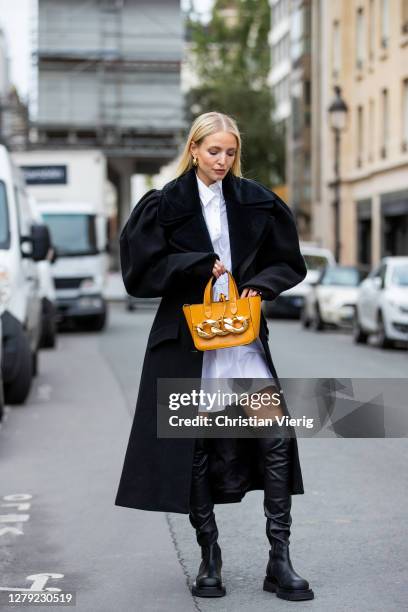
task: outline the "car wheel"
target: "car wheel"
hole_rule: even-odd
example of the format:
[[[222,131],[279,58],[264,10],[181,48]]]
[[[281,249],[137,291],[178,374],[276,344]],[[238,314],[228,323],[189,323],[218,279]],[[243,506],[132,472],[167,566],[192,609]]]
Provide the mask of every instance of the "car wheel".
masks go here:
[[[302,327],[306,329],[310,327],[310,321],[306,313],[306,308],[304,305],[301,311],[301,316],[300,316]]]
[[[2,420],[4,412],[4,406],[5,402],[4,397],[3,382],[1,372],[0,373],[0,421]]]
[[[272,302],[268,301],[264,301],[262,305],[263,309],[264,315],[266,318],[271,318],[273,317],[273,313],[272,310],[273,310],[272,306]]]
[[[10,404],[15,405],[24,403],[29,393],[32,380],[32,374],[33,360],[28,339],[22,331],[23,336],[21,339],[21,350],[19,366],[15,377],[8,383],[4,385],[4,394],[6,404]]]
[[[86,326],[88,330],[93,331],[102,331],[105,327],[107,320],[107,313],[106,311],[102,313],[103,314],[92,316],[94,317],[90,318]]]
[[[32,376],[35,377],[38,375],[38,350],[33,353],[32,354]]]
[[[319,307],[317,302],[315,308],[315,312],[313,320],[313,329],[316,331],[323,331],[325,327],[324,321],[323,320],[321,316]]]
[[[42,332],[40,344],[40,348],[55,348],[57,343],[57,327],[55,315],[49,318],[44,322],[44,326]]]
[[[127,298],[126,307],[127,311],[131,312],[135,310],[136,310],[136,305],[134,301],[131,297],[129,297]]]
[[[394,344],[392,340],[387,337],[383,317],[381,313],[379,313],[378,320],[378,324],[377,343],[380,348],[385,349],[392,347]]]
[[[358,317],[358,313],[357,308],[354,313],[353,324],[353,339],[355,343],[360,344],[366,344],[368,339],[368,333],[364,332],[360,324]]]

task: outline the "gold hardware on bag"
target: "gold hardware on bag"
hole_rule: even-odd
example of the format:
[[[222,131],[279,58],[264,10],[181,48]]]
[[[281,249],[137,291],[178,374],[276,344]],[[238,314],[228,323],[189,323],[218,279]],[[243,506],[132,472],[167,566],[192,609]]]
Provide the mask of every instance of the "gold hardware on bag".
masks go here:
[[[202,304],[184,304],[183,311],[196,348],[203,351],[242,345],[251,343],[259,334],[261,306],[261,299],[259,295],[253,297],[239,298],[238,290],[234,279],[230,272],[227,272],[229,277],[229,299],[221,292],[219,302],[212,302],[212,287],[213,277],[208,281],[204,293],[204,299]]]
[[[224,336],[231,333],[236,334],[240,334],[244,332],[248,329],[249,323],[249,319],[241,316],[236,316],[226,318],[222,317],[217,320],[211,319],[207,319],[196,325],[195,328],[198,334],[202,338],[211,338],[217,336]],[[235,322],[240,323],[240,327],[234,327]],[[210,327],[210,332],[205,331],[206,327]]]

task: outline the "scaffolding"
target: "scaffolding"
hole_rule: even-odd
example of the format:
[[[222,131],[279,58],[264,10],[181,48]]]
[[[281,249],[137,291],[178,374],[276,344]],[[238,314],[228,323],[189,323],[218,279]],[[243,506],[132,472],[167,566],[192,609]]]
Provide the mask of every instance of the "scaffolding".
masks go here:
[[[183,33],[179,2],[174,0],[38,0],[38,13],[35,17],[38,35],[33,61],[37,68],[38,93],[32,134],[34,147],[100,147],[110,157],[134,159],[137,164],[157,169],[176,155],[179,133],[183,127],[180,76]]]

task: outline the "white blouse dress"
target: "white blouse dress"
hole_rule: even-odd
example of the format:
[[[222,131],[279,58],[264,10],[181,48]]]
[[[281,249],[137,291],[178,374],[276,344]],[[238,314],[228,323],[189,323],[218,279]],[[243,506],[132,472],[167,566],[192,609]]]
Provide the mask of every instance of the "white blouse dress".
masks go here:
[[[203,351],[202,379],[243,378],[261,378],[274,379],[267,363],[261,341],[258,338],[250,344],[235,347]],[[222,189],[222,179],[208,186],[196,175],[203,213],[212,242],[214,250],[219,256],[227,269],[231,271],[231,258],[227,211]],[[228,298],[228,274],[222,274],[213,285],[213,300],[218,302],[221,292]]]

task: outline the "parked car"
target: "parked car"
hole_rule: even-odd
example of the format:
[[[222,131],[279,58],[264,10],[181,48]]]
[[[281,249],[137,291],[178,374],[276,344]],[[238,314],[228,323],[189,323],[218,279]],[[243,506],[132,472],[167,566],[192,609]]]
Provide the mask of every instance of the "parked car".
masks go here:
[[[4,412],[4,392],[3,383],[2,370],[0,366],[0,421],[2,420]],[[0,301],[0,365],[2,361],[2,321],[1,317],[2,313],[1,298]]]
[[[45,258],[50,245],[48,229],[43,225],[35,223],[27,199],[24,182],[19,170],[15,167],[6,148],[0,144],[0,296],[2,311],[2,360],[1,364],[5,399],[6,403],[17,404],[24,402],[30,390],[32,376],[36,373],[41,325],[41,308],[37,262]]]
[[[329,265],[335,265],[335,259],[332,253],[329,249],[321,248],[305,242],[300,242],[300,249],[305,261],[307,269],[307,274],[304,280],[297,285],[283,292],[274,301],[263,302],[263,308],[265,316],[272,317],[300,318],[305,298],[311,287],[311,283],[316,282],[320,274],[325,267]]]
[[[126,310],[130,312],[136,310],[141,306],[146,307],[155,307],[159,305],[161,298],[137,298],[133,296],[127,295],[125,303],[126,305]]]
[[[376,334],[379,347],[386,348],[392,346],[395,341],[408,342],[408,256],[390,256],[382,259],[379,265],[375,267],[361,285],[359,290],[355,312],[353,337],[356,343],[366,343],[370,334]]]
[[[301,316],[302,326],[308,328],[311,324],[315,330],[322,331],[326,326],[337,327],[343,327],[352,326],[359,285],[364,275],[358,268],[351,266],[327,266],[322,272],[306,296]]]

